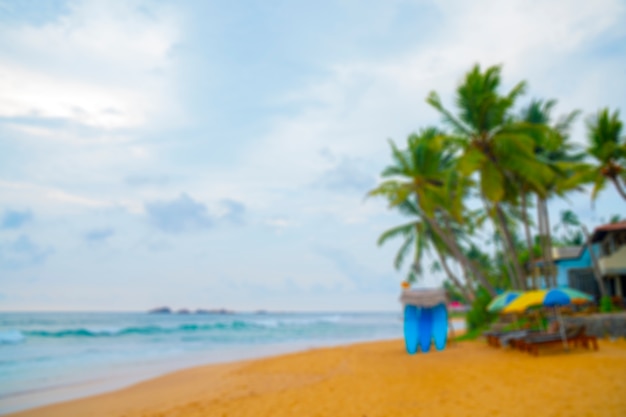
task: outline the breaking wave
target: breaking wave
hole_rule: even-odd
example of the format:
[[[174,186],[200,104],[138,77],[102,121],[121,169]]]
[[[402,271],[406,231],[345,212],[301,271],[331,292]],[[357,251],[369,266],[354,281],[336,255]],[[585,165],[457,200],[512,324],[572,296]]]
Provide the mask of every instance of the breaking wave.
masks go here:
[[[335,323],[339,320],[335,317],[321,317],[316,319],[294,320],[234,320],[225,322],[181,324],[177,326],[162,326],[152,325],[132,327],[114,328],[72,328],[53,330],[32,330],[12,331],[0,333],[0,343],[20,343],[26,338],[34,337],[41,338],[71,338],[114,337],[136,335],[184,334],[217,331],[244,331],[256,329],[261,330],[270,330],[274,328],[295,327],[306,327],[314,325],[323,325]]]

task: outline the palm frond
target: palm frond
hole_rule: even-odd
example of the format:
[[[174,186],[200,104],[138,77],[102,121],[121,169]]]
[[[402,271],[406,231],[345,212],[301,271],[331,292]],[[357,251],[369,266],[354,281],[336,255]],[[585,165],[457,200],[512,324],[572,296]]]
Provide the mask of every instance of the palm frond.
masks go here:
[[[406,257],[410,251],[412,245],[416,239],[416,235],[407,235],[403,243],[397,253],[394,259],[394,266],[396,269],[400,269]]]
[[[387,230],[380,235],[377,241],[378,246],[384,245],[388,240],[396,238],[400,236],[406,237],[412,233],[414,229],[415,222],[410,222]]]
[[[439,97],[437,93],[433,91],[429,95],[426,101],[437,110],[442,114],[444,123],[450,126],[457,132],[467,135],[471,135],[472,133],[471,129],[462,122],[453,116],[451,112],[450,112],[444,108]]]

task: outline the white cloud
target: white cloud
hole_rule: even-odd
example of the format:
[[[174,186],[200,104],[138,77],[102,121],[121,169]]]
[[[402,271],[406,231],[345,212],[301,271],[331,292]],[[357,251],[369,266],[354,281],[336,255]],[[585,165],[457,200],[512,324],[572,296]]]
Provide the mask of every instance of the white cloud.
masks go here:
[[[437,4],[446,18],[436,33],[423,34],[430,37],[428,42],[397,56],[383,60],[377,57],[345,62],[334,62],[328,68],[329,77],[285,94],[279,101],[301,107],[301,111],[294,116],[275,119],[272,127],[262,139],[246,149],[238,166],[229,170],[228,179],[254,188],[259,184],[269,184],[288,192],[313,181],[333,166],[319,151],[326,149],[339,156],[359,157],[381,167],[388,159],[389,152],[385,139],[391,137],[402,143],[407,134],[426,124],[439,123],[439,115],[423,101],[431,90],[438,90],[446,102],[451,102],[453,89],[466,71],[477,61],[486,66],[503,63],[503,79],[509,85],[524,78],[529,79],[532,88],[533,80],[553,76],[550,72],[556,63],[567,58],[571,53],[587,46],[606,31],[612,31],[624,14],[624,4],[614,0],[606,0],[598,4],[581,1],[539,2],[502,2],[487,0],[480,2],[445,2]],[[585,89],[606,89],[605,81],[594,76]],[[550,92],[567,102],[571,88]]]
[[[11,118],[23,116],[36,118],[63,119],[90,126],[110,129],[137,126],[145,122],[145,113],[149,111],[149,102],[144,103],[140,94],[126,89],[99,85],[57,77],[19,67],[10,67],[5,64],[0,69],[0,78],[2,82],[0,89],[0,115]]]
[[[114,208],[123,208],[133,213],[142,213],[143,209],[139,202],[124,200],[107,200],[94,198],[67,192],[61,189],[31,183],[0,180],[0,187],[3,191],[0,198],[0,203],[6,204],[13,203],[18,203],[27,206],[34,206],[41,207],[43,203],[49,210],[51,205],[78,207],[85,209]]]
[[[285,229],[290,228],[297,226],[297,224],[285,217],[271,217],[264,219],[264,224],[268,226],[273,229],[277,233],[282,233]]]
[[[169,52],[179,36],[175,16],[171,10],[155,8],[150,15],[141,9],[141,2],[118,2],[83,1],[70,3],[69,13],[41,26],[24,25],[20,26],[5,25],[0,31],[4,53],[0,53],[3,62],[0,66],[0,115],[7,117],[59,118],[90,126],[111,129],[143,126],[156,116],[165,114],[162,107],[170,87],[163,76],[157,75],[170,65]]]
[[[249,92],[239,79],[228,79],[230,65],[241,65],[240,57],[212,53],[244,44],[217,36],[202,40],[198,27],[190,33],[167,4],[101,1],[72,3],[68,14],[41,26],[0,26],[0,112],[12,153],[1,173],[0,204],[32,208],[44,239],[61,243],[46,263],[46,274],[78,280],[101,264],[100,279],[108,285],[110,277],[133,282],[139,297],[151,298],[156,293],[144,294],[142,277],[158,278],[154,290],[169,298],[173,275],[187,284],[177,300],[184,304],[187,293],[207,285],[209,294],[224,303],[241,301],[242,288],[256,294],[271,290],[280,292],[291,285],[311,294],[316,285],[346,293],[361,285],[373,287],[381,280],[401,277],[391,267],[396,245],[375,248],[376,237],[385,229],[404,220],[386,209],[384,200],[364,200],[368,175],[376,176],[389,161],[388,137],[402,144],[407,134],[427,124],[438,124],[439,115],[423,101],[431,90],[438,90],[446,103],[451,103],[454,86],[475,61],[485,66],[502,63],[505,87],[523,78],[529,80],[532,92],[559,99],[565,110],[579,107],[591,112],[604,103],[624,108],[623,56],[606,61],[593,44],[615,36],[624,17],[624,3],[615,0],[537,2],[480,0],[473,2],[457,1],[431,3],[441,21],[424,29],[415,15],[415,38],[391,45],[382,56],[383,42],[369,50],[357,33],[345,36],[352,52],[345,55],[313,54],[315,78],[293,77],[302,83],[287,92],[279,82],[270,103],[256,96],[251,85],[249,114],[227,114],[229,109],[239,109],[214,87],[213,73]],[[158,233],[145,226],[141,218],[154,220],[162,229],[173,231],[208,227],[212,220],[227,219],[244,226],[214,227],[207,233]],[[86,230],[105,237],[110,229],[116,232],[106,245],[75,247],[71,232],[82,245]],[[371,31],[392,38],[396,11],[389,8]],[[212,123],[220,116],[246,126],[247,138],[236,137],[237,128]],[[66,259],[78,250],[88,255],[78,269]],[[278,44],[265,59],[291,60]],[[573,197],[575,210],[589,209],[588,195]],[[323,256],[311,252],[314,247],[335,248]],[[143,202],[159,202],[154,209],[150,218]],[[103,261],[97,257],[105,250],[116,262]],[[211,113],[225,101],[224,113]],[[173,199],[185,192],[194,197]],[[183,116],[183,105],[194,110]],[[377,40],[370,32],[362,39]],[[609,210],[598,201],[598,211]],[[204,100],[208,91],[217,95]]]

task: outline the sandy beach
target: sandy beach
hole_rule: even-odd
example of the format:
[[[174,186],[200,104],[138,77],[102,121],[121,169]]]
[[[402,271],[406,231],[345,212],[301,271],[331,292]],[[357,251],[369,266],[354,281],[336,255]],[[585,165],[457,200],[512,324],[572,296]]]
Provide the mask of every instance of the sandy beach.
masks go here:
[[[622,416],[626,415],[626,340],[601,341],[599,352],[577,349],[567,353],[560,349],[543,351],[538,358],[516,351],[490,348],[478,341],[456,343],[444,351],[410,356],[404,352],[403,341],[387,341],[313,350],[264,359],[199,367],[181,371],[141,383],[119,391],[11,414],[16,417],[122,416],[126,417],[169,416],[417,416]]]

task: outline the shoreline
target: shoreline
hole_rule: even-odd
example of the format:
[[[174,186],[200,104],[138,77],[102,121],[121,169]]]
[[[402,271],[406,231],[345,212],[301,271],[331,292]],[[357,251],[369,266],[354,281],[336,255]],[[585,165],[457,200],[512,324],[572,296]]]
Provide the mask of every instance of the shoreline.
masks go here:
[[[558,349],[546,351],[536,358],[521,352],[491,348],[480,342],[454,342],[445,351],[413,355],[406,354],[402,338],[332,347],[316,348],[258,359],[199,366],[170,373],[115,391],[9,414],[10,417],[124,416],[129,417],[166,416],[216,416],[229,415],[244,416],[385,415],[404,416],[429,415],[500,415],[505,416],[542,415],[595,415],[620,416],[626,414],[626,398],[622,394],[626,388],[626,340],[611,341],[601,340],[599,352],[578,349],[568,352]]]
[[[304,350],[314,347],[343,345],[365,341],[392,339],[402,336],[401,314],[397,312],[380,314],[371,312],[343,314],[316,313],[307,314],[283,314],[243,315],[227,318],[204,315],[179,317],[142,314],[31,314],[2,316],[3,322],[0,331],[0,344],[5,335],[12,332],[23,335],[18,339],[1,346],[5,356],[0,364],[0,415],[52,403],[110,391],[178,370],[211,363],[222,363]]]
[[[202,367],[226,365],[266,359],[317,349],[333,348],[363,343],[392,340],[396,338],[382,338],[377,340],[368,339],[344,341],[306,342],[288,342],[281,344],[255,345],[255,350],[238,347],[233,351],[215,356],[206,356],[207,352],[198,352],[176,359],[157,360],[153,362],[122,369],[106,375],[99,375],[90,379],[70,380],[51,385],[0,395],[0,417],[66,402],[70,402],[123,390],[138,384],[172,374]],[[23,403],[27,401],[30,405],[24,407]]]
[[[237,348],[233,351],[223,352],[218,356],[210,355],[206,352],[198,352],[173,360],[158,360],[151,363],[138,365],[128,368],[117,369],[108,374],[96,375],[89,379],[80,379],[59,381],[55,384],[17,392],[12,392],[0,397],[0,416],[8,415],[57,404],[63,402],[74,401],[126,389],[135,385],[181,371],[207,366],[213,366],[266,359],[318,349],[337,348],[372,342],[384,342],[397,339],[397,337],[371,339],[363,338],[344,341],[322,341],[288,342],[280,344],[256,345],[251,348]],[[465,323],[463,319],[456,318],[450,321],[456,338],[465,332]]]

